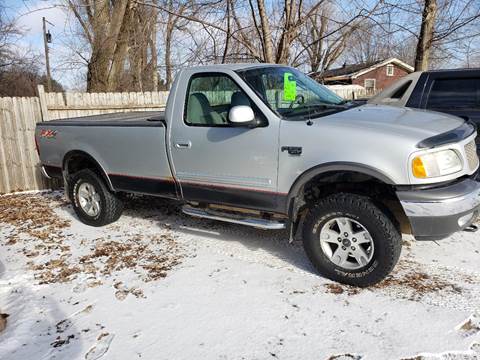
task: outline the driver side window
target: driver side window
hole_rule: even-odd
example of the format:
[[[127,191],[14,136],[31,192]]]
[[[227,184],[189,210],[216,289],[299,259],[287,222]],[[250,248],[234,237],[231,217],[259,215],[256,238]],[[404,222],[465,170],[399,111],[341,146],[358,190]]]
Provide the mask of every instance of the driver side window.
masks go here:
[[[189,83],[186,102],[184,119],[186,124],[192,126],[227,127],[231,125],[228,120],[229,111],[233,106],[244,105],[252,107],[256,116],[259,112],[257,108],[238,85],[227,75],[221,74],[200,73],[192,76]]]

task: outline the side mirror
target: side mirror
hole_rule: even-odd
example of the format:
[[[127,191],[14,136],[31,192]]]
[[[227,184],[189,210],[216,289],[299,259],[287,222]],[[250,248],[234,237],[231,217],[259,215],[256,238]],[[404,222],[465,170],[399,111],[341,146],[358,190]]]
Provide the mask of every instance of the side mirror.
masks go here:
[[[247,126],[252,125],[255,119],[254,112],[250,106],[243,105],[239,105],[231,108],[229,112],[229,120],[233,125],[242,126]]]

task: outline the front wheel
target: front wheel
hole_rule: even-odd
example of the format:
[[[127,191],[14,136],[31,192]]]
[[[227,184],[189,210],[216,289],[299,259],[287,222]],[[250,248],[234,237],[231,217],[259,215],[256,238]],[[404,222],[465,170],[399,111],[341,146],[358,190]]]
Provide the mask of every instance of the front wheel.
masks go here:
[[[385,278],[394,268],[399,258],[401,251],[401,235],[389,217],[374,204],[368,197],[345,193],[339,193],[327,197],[318,201],[310,210],[304,222],[303,233],[303,244],[308,257],[320,274],[332,280],[354,286],[365,287],[377,283]]]
[[[123,202],[117,195],[109,191],[102,178],[93,171],[89,169],[84,169],[74,174],[71,179],[69,187],[69,195],[75,212],[82,222],[91,226],[101,226],[106,225],[115,221],[119,218],[123,210]]]

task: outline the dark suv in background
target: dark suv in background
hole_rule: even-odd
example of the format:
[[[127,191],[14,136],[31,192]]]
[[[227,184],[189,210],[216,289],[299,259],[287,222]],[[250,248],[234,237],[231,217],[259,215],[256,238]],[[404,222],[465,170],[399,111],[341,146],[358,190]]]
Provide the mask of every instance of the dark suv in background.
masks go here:
[[[375,104],[386,104],[396,106],[402,106],[443,112],[464,118],[464,119],[473,121],[479,128],[480,124],[480,69],[475,69],[439,70],[434,71],[418,72],[413,73],[403,78],[368,101],[368,103]]]

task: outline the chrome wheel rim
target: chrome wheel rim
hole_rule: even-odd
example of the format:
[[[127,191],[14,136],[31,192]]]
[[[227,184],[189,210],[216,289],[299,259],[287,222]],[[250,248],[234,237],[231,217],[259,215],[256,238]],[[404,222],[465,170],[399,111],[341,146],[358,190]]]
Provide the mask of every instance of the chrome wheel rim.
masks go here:
[[[322,228],[320,232],[320,243],[322,251],[332,263],[342,268],[349,270],[357,270],[363,268],[372,260],[374,253],[374,242],[368,230],[359,222],[350,218],[344,217],[337,217],[328,221]]]
[[[93,217],[97,216],[100,212],[100,197],[93,185],[87,182],[83,182],[79,187],[77,193],[77,197],[78,203],[81,209],[89,216]]]

